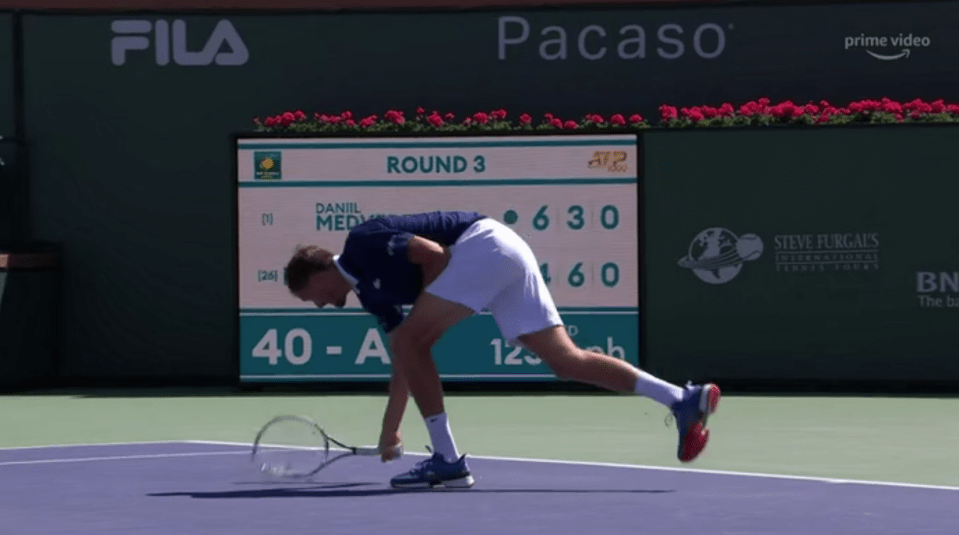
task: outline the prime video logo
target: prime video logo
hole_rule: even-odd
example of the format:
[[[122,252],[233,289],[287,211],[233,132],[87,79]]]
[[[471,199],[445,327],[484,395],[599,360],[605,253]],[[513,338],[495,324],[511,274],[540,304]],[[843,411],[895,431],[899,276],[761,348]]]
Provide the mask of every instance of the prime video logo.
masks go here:
[[[857,49],[864,49],[866,53],[876,59],[884,61],[891,61],[910,57],[911,51],[918,48],[926,48],[931,46],[931,38],[900,33],[894,36],[870,36],[863,34],[856,36],[848,36],[844,38],[844,50]],[[890,48],[894,50],[886,50]]]

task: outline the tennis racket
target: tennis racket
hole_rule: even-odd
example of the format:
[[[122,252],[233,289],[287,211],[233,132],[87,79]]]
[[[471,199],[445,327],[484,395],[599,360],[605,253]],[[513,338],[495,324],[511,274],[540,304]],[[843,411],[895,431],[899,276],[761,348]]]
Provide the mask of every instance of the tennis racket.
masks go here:
[[[375,446],[349,446],[333,438],[317,423],[308,417],[295,415],[281,415],[275,417],[265,424],[258,433],[254,441],[251,455],[253,464],[263,477],[274,479],[291,479],[298,480],[310,478],[337,460],[353,456],[380,456],[380,449]],[[402,446],[397,448],[397,457],[402,456]]]

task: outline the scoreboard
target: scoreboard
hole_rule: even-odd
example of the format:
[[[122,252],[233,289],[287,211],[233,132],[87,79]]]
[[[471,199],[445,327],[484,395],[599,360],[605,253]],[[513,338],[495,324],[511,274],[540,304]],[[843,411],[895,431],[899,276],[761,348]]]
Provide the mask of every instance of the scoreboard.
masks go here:
[[[579,346],[639,364],[638,156],[636,135],[551,135],[446,137],[278,138],[251,137],[235,139],[238,267],[239,364],[242,383],[277,382],[384,381],[390,376],[391,356],[385,335],[351,292],[345,308],[317,308],[292,296],[284,284],[284,267],[298,245],[317,245],[338,254],[351,227],[376,216],[440,210],[475,210],[513,227],[530,245],[570,335]],[[453,327],[434,347],[434,357],[443,380],[476,381],[547,381],[556,379],[540,358],[503,340],[493,318],[485,310]]]

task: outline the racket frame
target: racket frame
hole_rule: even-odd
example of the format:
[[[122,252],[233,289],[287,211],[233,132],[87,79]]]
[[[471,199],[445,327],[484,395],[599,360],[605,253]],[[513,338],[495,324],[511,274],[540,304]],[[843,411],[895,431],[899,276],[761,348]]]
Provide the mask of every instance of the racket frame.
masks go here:
[[[320,434],[323,439],[322,451],[324,460],[308,472],[298,472],[294,474],[281,474],[269,473],[273,477],[279,477],[285,479],[306,479],[313,476],[334,462],[343,458],[357,455],[364,456],[377,456],[381,454],[377,447],[365,446],[349,446],[331,436],[314,420],[307,416],[286,414],[276,416],[262,426],[254,439],[251,455],[251,461],[257,463],[257,453],[263,449],[260,442],[264,435],[271,426],[284,421],[295,421],[311,427]],[[345,451],[334,457],[330,457],[331,443]]]

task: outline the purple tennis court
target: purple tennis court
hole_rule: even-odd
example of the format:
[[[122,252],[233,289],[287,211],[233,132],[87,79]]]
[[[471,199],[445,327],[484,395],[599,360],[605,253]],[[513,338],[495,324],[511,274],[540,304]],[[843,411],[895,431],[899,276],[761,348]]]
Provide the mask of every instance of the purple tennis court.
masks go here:
[[[173,442],[114,445],[45,447],[0,450],[0,513],[6,533],[97,535],[193,533],[239,535],[270,533],[386,533],[408,535],[436,532],[464,534],[509,533],[593,534],[706,532],[712,534],[797,534],[954,533],[959,521],[959,490],[870,484],[569,463],[478,458],[470,460],[477,484],[470,490],[399,491],[388,488],[388,478],[422,457],[411,455],[389,465],[369,458],[350,458],[333,464],[310,483],[265,483],[257,478],[248,459],[249,447],[195,442]]]

